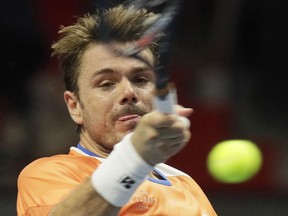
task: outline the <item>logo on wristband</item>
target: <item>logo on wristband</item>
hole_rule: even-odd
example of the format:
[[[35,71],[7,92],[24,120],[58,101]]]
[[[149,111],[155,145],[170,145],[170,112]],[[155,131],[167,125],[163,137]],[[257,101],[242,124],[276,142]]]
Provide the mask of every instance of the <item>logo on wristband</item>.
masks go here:
[[[133,185],[135,182],[136,184],[136,181],[130,177],[128,176],[124,178],[121,182],[121,183],[126,189],[130,189]]]

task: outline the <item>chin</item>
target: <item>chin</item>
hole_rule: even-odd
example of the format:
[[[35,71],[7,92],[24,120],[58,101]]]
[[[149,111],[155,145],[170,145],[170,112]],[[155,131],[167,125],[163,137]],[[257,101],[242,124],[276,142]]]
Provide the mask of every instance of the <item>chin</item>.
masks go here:
[[[119,132],[119,134],[123,134],[122,137],[129,133],[133,132],[133,131],[135,128],[137,124],[138,123],[131,123],[133,124],[129,123],[131,124],[119,125],[119,127],[117,127],[117,129]]]

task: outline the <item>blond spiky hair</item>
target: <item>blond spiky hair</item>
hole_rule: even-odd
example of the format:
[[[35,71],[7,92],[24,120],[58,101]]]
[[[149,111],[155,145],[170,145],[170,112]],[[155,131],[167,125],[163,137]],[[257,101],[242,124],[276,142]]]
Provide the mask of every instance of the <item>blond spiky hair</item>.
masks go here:
[[[64,72],[64,80],[66,89],[71,91],[77,94],[78,92],[77,81],[79,74],[78,68],[81,63],[81,58],[88,45],[92,43],[107,43],[111,41],[122,42],[127,42],[139,39],[139,38],[148,27],[151,21],[156,18],[156,14],[148,13],[146,10],[142,9],[137,10],[133,7],[126,8],[121,5],[107,10],[102,13],[92,14],[94,15],[87,14],[82,17],[80,17],[74,25],[63,27],[59,30],[60,38],[57,42],[52,45],[53,52],[52,55],[56,56],[60,59],[62,68]],[[150,48],[151,52],[154,53],[156,44],[152,44]],[[108,30],[110,37],[107,36]]]

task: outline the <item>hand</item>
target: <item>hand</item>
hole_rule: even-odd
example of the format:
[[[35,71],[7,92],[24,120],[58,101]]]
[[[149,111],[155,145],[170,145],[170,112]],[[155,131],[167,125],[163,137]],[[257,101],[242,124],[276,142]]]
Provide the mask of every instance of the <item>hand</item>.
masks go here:
[[[141,118],[137,125],[131,138],[134,146],[136,150],[143,159],[148,163],[152,165],[167,161],[171,157],[176,154],[185,147],[191,136],[189,128],[185,125],[183,121],[179,120],[179,116],[175,114],[164,114],[157,111],[154,111],[148,114],[147,114]],[[177,106],[176,111],[180,116],[188,117],[192,114],[193,110]]]

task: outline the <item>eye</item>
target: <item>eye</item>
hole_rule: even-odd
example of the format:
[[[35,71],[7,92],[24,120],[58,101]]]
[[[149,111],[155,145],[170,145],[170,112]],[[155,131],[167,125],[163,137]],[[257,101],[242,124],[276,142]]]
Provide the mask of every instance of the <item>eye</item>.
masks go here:
[[[141,84],[144,84],[150,81],[151,80],[147,77],[143,76],[138,76],[134,78],[133,82]]]
[[[107,90],[115,86],[115,82],[114,82],[110,80],[105,80],[101,82],[98,86],[98,87],[104,89],[102,90]]]

